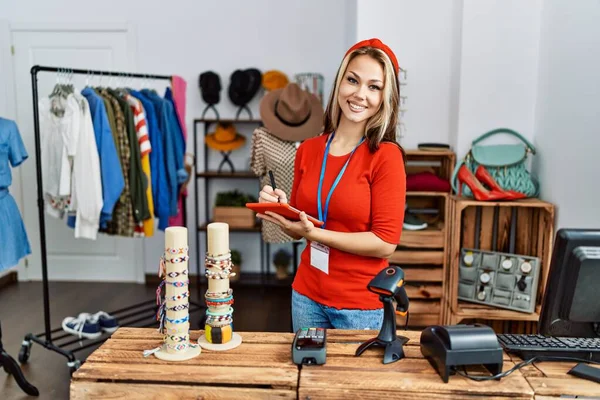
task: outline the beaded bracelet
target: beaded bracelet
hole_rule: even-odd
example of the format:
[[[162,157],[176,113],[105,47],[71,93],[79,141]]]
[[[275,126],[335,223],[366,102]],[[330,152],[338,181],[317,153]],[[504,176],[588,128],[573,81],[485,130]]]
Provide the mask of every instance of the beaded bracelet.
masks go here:
[[[208,289],[205,294],[205,298],[210,299],[216,299],[225,298],[232,295],[233,291],[234,290],[230,288],[225,292],[209,292]]]
[[[169,335],[187,334],[189,331],[189,324],[184,324],[179,327],[175,328],[166,328],[166,334]]]
[[[177,257],[170,259],[165,260],[171,263],[179,263],[184,262],[189,260],[189,256],[185,255],[183,256]]]
[[[206,251],[205,259],[216,262],[227,259],[231,258],[231,253],[230,251],[224,254],[214,255],[212,255],[207,252]]]
[[[165,346],[169,349],[175,350],[178,351],[182,351],[187,349],[189,344],[187,343],[171,344],[165,343]]]
[[[170,319],[166,317],[165,318],[167,322],[174,324],[178,324],[186,322],[189,320],[189,315],[185,317],[180,319]]]
[[[166,281],[166,285],[167,284],[177,287],[183,287],[189,284],[189,280],[185,281],[180,281],[170,282]]]
[[[188,275],[188,271],[186,268],[186,270],[179,272],[170,272],[166,275],[169,277],[174,278],[179,276],[180,275]]]
[[[185,342],[189,341],[189,335],[179,336],[169,335],[165,335],[165,340],[168,339],[174,342]]]
[[[227,310],[219,312],[215,312],[211,311],[208,309],[206,311],[206,315],[209,316],[218,316],[229,315],[233,313],[234,311],[233,307],[230,306]]]
[[[185,303],[187,304],[183,304],[172,307],[168,307],[167,310],[172,311],[176,311],[174,312],[181,311],[182,311],[186,309],[189,309],[189,303]]]
[[[183,254],[188,252],[188,247],[184,247],[180,248],[167,248],[165,249],[165,253],[173,254]]]
[[[205,324],[213,328],[221,328],[232,324],[232,319],[228,320],[218,321],[207,320]]]
[[[181,300],[187,298],[190,294],[190,292],[188,291],[178,295],[169,297],[166,299],[173,301]]]
[[[210,300],[206,300],[206,303],[208,307],[218,307],[223,306],[230,305],[234,304],[234,300],[233,298],[231,299],[223,302],[219,302]]]

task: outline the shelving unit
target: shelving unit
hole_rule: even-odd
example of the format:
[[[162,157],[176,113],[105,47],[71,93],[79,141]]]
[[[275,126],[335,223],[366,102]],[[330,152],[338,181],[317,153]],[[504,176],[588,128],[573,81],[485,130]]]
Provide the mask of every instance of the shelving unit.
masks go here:
[[[479,322],[487,324],[499,333],[537,333],[537,324],[540,314],[542,301],[548,275],[553,241],[555,208],[553,204],[536,199],[529,199],[506,202],[477,201],[452,195],[452,247],[450,251],[450,258],[447,312],[444,323],[453,324],[471,322]],[[541,269],[536,299],[536,308],[534,313],[519,312],[458,300],[458,274],[460,252],[462,247],[492,250],[494,246],[497,251],[539,257]],[[493,219],[494,207],[499,207],[498,212],[496,242],[493,247]],[[480,231],[476,232],[476,215],[478,207],[480,211]],[[511,245],[511,227],[515,231]],[[512,217],[513,210],[517,213]]]
[[[193,124],[194,142],[194,151],[196,163],[195,168],[196,173],[195,196],[195,210],[197,231],[196,236],[196,260],[201,277],[201,283],[205,284],[206,280],[203,276],[204,255],[202,237],[205,233],[211,217],[210,180],[255,180],[257,184],[256,194],[260,191],[259,178],[250,170],[235,170],[235,172],[220,172],[209,169],[209,155],[212,150],[208,148],[204,139],[218,123],[228,123],[236,125],[242,125],[259,126],[262,122],[258,120],[208,119],[195,119]],[[268,283],[265,277],[265,247],[260,235],[255,235],[260,249],[260,274],[244,274],[244,278],[231,283],[232,287],[243,284],[253,286]],[[260,223],[253,227],[245,228],[230,227],[230,233],[246,234],[261,233]],[[204,183],[204,214],[205,218],[201,219],[199,211],[200,204],[199,185],[201,179]],[[203,162],[200,166],[198,154],[199,139],[203,141],[204,150]],[[199,126],[203,136],[199,138]],[[260,275],[255,278],[251,275]]]
[[[406,290],[410,301],[409,327],[423,327],[440,323],[444,320],[445,314],[447,270],[449,247],[449,220],[450,212],[449,201],[450,193],[442,192],[413,191],[407,193],[407,203],[410,209],[437,209],[437,215],[418,215],[429,224],[425,230],[412,231],[404,228],[396,251],[390,259],[390,264],[399,265],[405,273]],[[406,150],[406,168],[407,174],[417,173],[425,170],[434,172],[437,176],[449,181],[455,164],[455,153],[448,150],[436,151]],[[403,326],[405,321],[398,319],[399,326]]]

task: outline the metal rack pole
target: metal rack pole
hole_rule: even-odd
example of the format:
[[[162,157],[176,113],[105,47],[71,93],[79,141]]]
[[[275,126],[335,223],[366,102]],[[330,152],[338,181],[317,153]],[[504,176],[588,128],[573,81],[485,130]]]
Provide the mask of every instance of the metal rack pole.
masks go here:
[[[50,324],[50,300],[48,278],[48,266],[43,191],[43,185],[41,161],[41,144],[39,120],[37,73],[42,72],[66,72],[70,74],[112,76],[160,80],[171,80],[173,76],[169,75],[146,74],[125,72],[55,67],[35,65],[31,69],[31,74],[34,120],[35,156],[38,205],[38,212],[40,235],[40,248],[42,267],[44,318],[44,333],[37,335],[30,333],[26,335],[18,359],[23,363],[27,362],[32,341],[48,349],[58,353],[66,357],[72,370],[77,368],[80,363],[74,357],[74,351],[65,350],[60,346],[53,344],[52,333],[56,333],[61,329],[52,330]],[[155,302],[153,299],[145,302],[130,306],[113,312],[115,314],[135,308],[144,306]],[[200,310],[203,308],[190,302]],[[45,340],[40,339],[43,335]],[[101,343],[97,341],[92,344]]]

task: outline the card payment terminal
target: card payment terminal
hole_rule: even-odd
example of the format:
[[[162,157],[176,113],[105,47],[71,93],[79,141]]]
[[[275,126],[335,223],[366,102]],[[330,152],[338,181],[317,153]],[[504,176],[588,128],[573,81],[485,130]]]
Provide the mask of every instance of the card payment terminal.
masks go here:
[[[326,360],[326,330],[322,328],[302,328],[296,332],[292,346],[292,359],[294,363],[299,365],[304,364],[318,365],[325,364]]]

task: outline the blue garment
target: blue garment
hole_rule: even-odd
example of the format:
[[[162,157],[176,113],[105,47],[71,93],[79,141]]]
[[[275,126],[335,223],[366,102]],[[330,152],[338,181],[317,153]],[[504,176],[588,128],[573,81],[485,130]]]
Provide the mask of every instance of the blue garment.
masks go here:
[[[155,107],[160,128],[163,135],[162,145],[164,150],[164,161],[166,168],[166,175],[168,187],[169,203],[169,215],[174,216],[178,214],[178,197],[177,168],[175,150],[173,126],[170,121],[169,105],[172,111],[172,105],[167,101],[159,96],[156,92],[146,89],[141,91],[151,100]]]
[[[372,310],[348,309],[338,309],[320,304],[292,289],[292,314],[293,330],[295,333],[298,329],[312,327],[329,329],[378,330],[381,328],[383,321],[383,308]]]
[[[166,88],[164,99],[169,103],[170,114],[169,119],[174,132],[175,156],[177,172],[178,185],[184,184],[188,177],[188,174],[184,166],[184,159],[186,146],[182,128],[178,118],[171,88]]]
[[[29,157],[23,143],[16,122],[0,118],[0,271],[17,265],[20,259],[32,253],[19,209],[8,189],[12,182],[12,176],[9,164],[13,167],[17,167]]]
[[[130,90],[130,94],[141,101],[145,111],[149,137],[152,150],[149,155],[152,178],[152,187],[155,210],[155,216],[159,219],[158,228],[164,231],[169,226],[170,204],[169,187],[167,177],[166,165],[164,160],[163,135],[159,122],[158,114],[153,101],[151,101],[147,95],[138,91]]]
[[[120,197],[125,185],[119,158],[110,126],[105,105],[101,97],[91,87],[85,87],[81,93],[87,100],[89,104],[93,125],[100,164],[103,200],[103,205],[100,217],[100,229],[107,228],[107,222],[112,221],[113,210]],[[68,224],[74,228],[75,217],[70,215]]]

